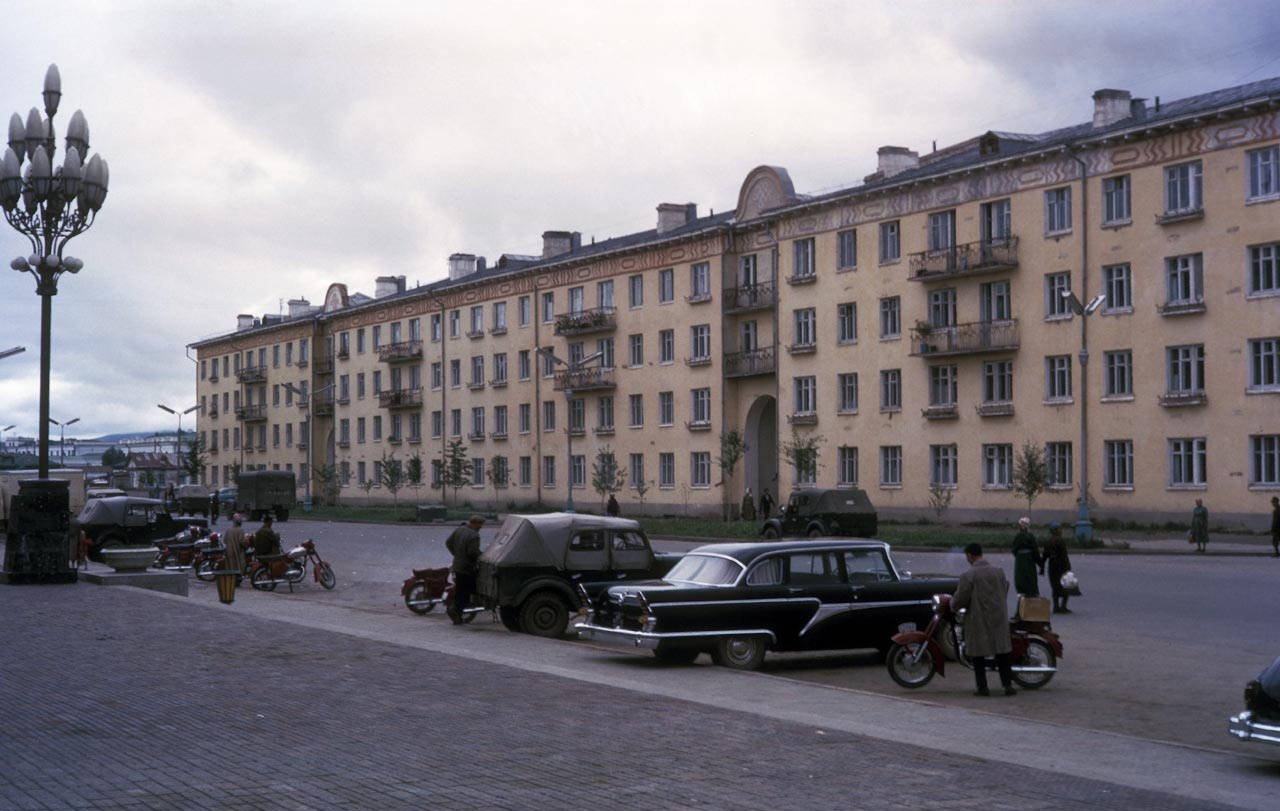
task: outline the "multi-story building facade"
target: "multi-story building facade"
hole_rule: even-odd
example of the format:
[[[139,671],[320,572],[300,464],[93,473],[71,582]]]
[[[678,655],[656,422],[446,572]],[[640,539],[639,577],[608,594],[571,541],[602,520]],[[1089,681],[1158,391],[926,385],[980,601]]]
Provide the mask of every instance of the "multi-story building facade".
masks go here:
[[[1035,511],[1070,518],[1084,492],[1097,515],[1151,519],[1185,516],[1197,496],[1222,520],[1261,520],[1280,485],[1280,78],[1161,105],[1110,89],[1095,93],[1092,121],[1040,135],[990,132],[924,156],[896,146],[879,150],[879,170],[859,186],[819,196],[797,195],[785,170],[761,166],[746,176],[734,210],[699,218],[693,205],[663,204],[652,231],[584,245],[574,232],[546,232],[540,257],[503,256],[493,267],[471,255],[455,254],[446,280],[405,291],[402,278],[379,278],[377,296],[352,298],[336,283],[319,309],[295,302],[288,318],[242,316],[238,331],[197,343],[199,430],[206,437],[211,485],[246,467],[294,468],[304,482],[321,466],[335,470],[343,497],[392,498],[377,483],[383,463],[419,455],[430,472],[454,439],[465,443],[476,472],[461,494],[474,503],[564,502],[569,488],[590,504],[592,469],[605,450],[627,474],[627,501],[655,512],[712,512],[750,490],[784,496],[796,486],[862,486],[883,513],[922,511],[949,497],[951,518],[1006,516],[1027,508],[1011,486],[1016,459],[1028,443],[1044,451],[1050,482]],[[719,468],[722,438],[732,430],[745,440],[744,460],[730,472]],[[817,469],[790,464],[795,446],[817,449]]]

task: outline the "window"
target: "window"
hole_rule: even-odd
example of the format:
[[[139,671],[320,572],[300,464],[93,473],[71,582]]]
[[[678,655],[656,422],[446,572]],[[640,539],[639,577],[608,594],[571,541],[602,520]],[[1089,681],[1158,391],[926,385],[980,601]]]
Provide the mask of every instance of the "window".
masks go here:
[[[1072,227],[1071,198],[1071,190],[1068,186],[1045,191],[1045,232],[1050,235],[1070,231]]]
[[[457,437],[462,435],[462,413],[461,409],[450,409],[451,435]]]
[[[520,327],[528,326],[531,321],[531,300],[529,296],[521,296],[518,300],[518,322]]]
[[[602,431],[608,431],[612,432],[614,428],[614,398],[611,396],[602,396],[598,399],[597,406],[597,428]]]
[[[1007,403],[1013,400],[1012,382],[1013,378],[1013,362],[1009,360],[983,362],[983,403]]]
[[[1248,391],[1280,391],[1280,336],[1261,339],[1252,339],[1248,341],[1249,357],[1250,358]]]
[[[453,388],[459,388],[461,385],[461,363],[460,359],[452,359],[450,362],[450,386]]]
[[[542,458],[543,463],[542,467],[543,471],[543,483],[546,487],[551,488],[556,486],[556,470],[555,457],[548,455]]]
[[[1071,355],[1059,355],[1045,357],[1045,399],[1051,402],[1056,401],[1061,402],[1070,400],[1072,396],[1072,382]]]
[[[364,399],[366,394],[365,377],[365,373],[356,373],[356,399]]]
[[[382,438],[382,415],[372,417],[372,437],[373,441],[380,441]]]
[[[1129,175],[1120,175],[1114,177],[1104,178],[1103,183],[1103,225],[1128,223],[1131,219],[1131,184]]]
[[[409,320],[410,341],[421,341],[421,324],[419,318],[414,318]],[[305,354],[305,341],[300,341],[300,360]]]
[[[365,330],[363,327],[356,330],[357,346],[357,353],[362,354],[366,351]]]
[[[816,413],[816,378],[812,376],[800,376],[793,378],[793,414],[798,415],[812,415]]]
[[[930,291],[928,298],[928,322],[931,327],[938,328],[954,326],[956,322],[956,290],[952,288],[944,288]]]
[[[979,288],[980,318],[983,323],[987,324],[998,321],[1008,321],[1012,319],[1011,289],[1009,281],[998,281],[989,283],[982,283]]]
[[[644,362],[644,347],[642,334],[633,334],[628,337],[629,359],[629,366],[636,368],[643,366]]]
[[[1103,282],[1103,288],[1106,295],[1104,313],[1133,312],[1132,280],[1130,265],[1126,264],[1109,265],[1102,268]]]
[[[674,301],[674,270],[669,268],[659,271],[658,277],[659,295],[659,303],[668,303]]]
[[[740,323],[740,342],[739,351],[744,353],[756,351],[759,347],[758,336],[758,323],[754,320],[747,320]]]
[[[890,369],[880,371],[880,411],[899,411],[902,405],[901,394],[901,369]]]
[[[439,362],[432,362],[430,369],[431,389],[436,390],[441,388],[443,384],[443,375],[441,366]]]
[[[1249,247],[1250,266],[1249,287],[1249,295],[1273,295],[1280,294],[1280,242]]]
[[[697,488],[706,488],[711,486],[711,456],[708,451],[691,452],[691,486]]]
[[[793,244],[793,279],[806,279],[813,278],[816,272],[814,238],[796,240]]]
[[[547,378],[554,377],[555,373],[555,360],[552,352],[548,351],[539,353],[542,360],[542,377]],[[577,346],[580,348],[580,344]]]
[[[838,247],[838,269],[842,271],[856,270],[857,264],[857,235],[856,230],[848,230],[837,233]]]
[[[1273,145],[1261,149],[1246,151],[1246,158],[1248,165],[1248,188],[1246,196],[1248,200],[1257,200],[1274,198],[1280,195],[1280,145]]]
[[[494,408],[494,426],[493,433],[497,436],[506,436],[508,433],[508,405],[496,405]]]
[[[711,388],[698,388],[691,391],[692,418],[692,425],[709,425],[711,421]]]
[[[837,375],[837,409],[839,413],[850,414],[856,413],[858,409],[858,373],[841,373]]]
[[[529,380],[531,376],[531,356],[529,350],[520,350],[518,353],[518,373],[520,381]]]
[[[1073,461],[1072,444],[1068,442],[1048,442],[1045,446],[1046,483],[1049,488],[1066,488],[1072,484],[1073,474]]]
[[[659,413],[658,418],[659,425],[664,426],[669,426],[674,424],[674,399],[673,392],[668,391],[658,392]]]
[[[521,456],[518,461],[519,479],[519,485],[523,487],[527,487],[531,486],[532,480],[532,458],[529,456]]]
[[[455,338],[459,337],[461,330],[461,314],[459,310],[453,310],[449,312],[449,338]]]
[[[357,463],[357,482],[363,485],[366,481],[366,464],[363,460]]]
[[[886,339],[899,338],[901,329],[900,297],[894,296],[880,299],[880,336],[882,340]]]
[[[954,406],[957,402],[957,365],[939,365],[929,367],[929,406]]]
[[[437,342],[442,338],[442,317],[438,312],[430,315],[430,341]]]
[[[610,311],[614,310],[614,284],[612,280],[605,280],[597,283],[597,307]]]
[[[983,487],[1005,489],[1011,487],[1011,482],[1013,462],[1013,448],[1011,444],[985,444],[983,448]]]
[[[375,370],[372,374],[372,390],[374,395],[379,394],[382,390],[382,374],[381,370]],[[411,374],[416,382],[409,388],[416,388],[420,387],[420,367],[415,365],[411,367]],[[392,369],[392,378],[396,388],[399,388],[400,373],[400,369]]]
[[[1167,389],[1169,394],[1199,394],[1204,392],[1204,348],[1202,344],[1167,347],[1168,372]]]
[[[1190,254],[1166,259],[1167,304],[1175,306],[1197,304],[1203,302],[1203,271],[1201,254]]]
[[[483,437],[485,433],[485,411],[484,407],[472,407],[472,420],[471,437]]]
[[[639,308],[643,306],[644,300],[644,294],[643,275],[636,274],[629,277],[628,281],[629,301],[630,308]]]
[[[1202,169],[1200,161],[1193,161],[1165,168],[1165,215],[1189,213],[1203,209],[1202,196]]]
[[[659,453],[659,488],[673,488],[675,483],[675,457],[674,453],[669,452]]]
[[[1173,438],[1168,441],[1168,482],[1170,487],[1202,487],[1206,485],[1206,440],[1202,437],[1195,438]]]
[[[981,223],[981,234],[983,242],[1000,244],[1012,237],[1011,210],[1011,202],[1008,198],[983,204],[980,208]]]
[[[837,484],[843,486],[856,486],[858,482],[858,451],[857,447],[842,446],[837,449]]]
[[[576,454],[570,457],[570,487],[574,489],[583,489],[586,485],[586,456]]]
[[[1046,274],[1045,279],[1045,319],[1068,318],[1072,315],[1067,296],[1071,291],[1070,273],[1066,272]]]
[[[669,364],[674,362],[674,329],[659,330],[659,364]]]
[[[1280,486],[1280,434],[1250,436],[1250,485],[1271,488]]]
[[[531,414],[532,408],[530,403],[521,403],[518,407],[518,431],[522,434],[528,434],[531,430]]]
[[[493,332],[504,331],[507,329],[507,303],[503,301],[493,303]]]
[[[631,394],[629,397],[629,425],[634,428],[642,427],[644,423],[643,394]]]
[[[1132,399],[1133,393],[1132,350],[1117,350],[1104,352],[1104,398],[1121,398]]]
[[[1133,440],[1106,440],[1104,444],[1104,487],[1117,488],[1132,488],[1134,484],[1133,455]]]
[[[585,401],[579,398],[573,398],[568,401],[568,428],[571,433],[581,433],[585,431]]]
[[[599,356],[597,363],[599,367],[603,369],[610,369],[614,368],[615,362],[615,340],[611,338],[598,339],[596,349]]]
[[[740,257],[739,268],[739,275],[740,285],[743,289],[754,292],[754,289],[758,283],[758,264],[757,255],[752,254]]]
[[[556,422],[556,410],[554,401],[544,401],[542,428],[543,432],[554,432],[556,429],[555,420]]]
[[[628,471],[630,483],[633,489],[645,482],[644,467],[644,458],[643,454],[637,453],[631,453],[629,457]]]
[[[900,225],[898,220],[894,220],[879,224],[879,260],[881,264],[885,264],[899,261],[901,256],[900,241]]]
[[[477,388],[481,387],[485,384],[484,365],[484,356],[472,356],[471,361],[471,388]]]
[[[880,446],[880,486],[885,487],[901,487],[903,481],[902,476],[902,446]]]
[[[361,417],[356,420],[356,443],[364,443],[366,440],[366,418]]]
[[[554,292],[544,292],[541,299],[542,319],[542,323],[550,323],[554,322],[555,316],[555,305]]]
[[[704,324],[691,326],[691,340],[692,360],[696,361],[711,360],[711,334],[710,325]]]
[[[939,252],[948,251],[955,247],[955,209],[928,214],[927,248],[931,252]]]
[[[930,486],[950,488],[956,486],[958,478],[958,461],[957,446],[952,444],[930,446]]]
[[[507,353],[495,353],[494,358],[494,383],[499,384],[506,383],[508,376]]]
[[[794,310],[794,347],[811,347],[816,346],[816,312],[813,307]]]
[[[585,308],[584,299],[585,301],[584,289],[580,286],[568,289],[568,312],[572,315],[581,315]]]
[[[837,305],[837,343],[842,344],[851,344],[857,342],[857,334],[856,303],[842,303]]]
[[[692,264],[690,271],[690,298],[694,300],[708,299],[711,295],[710,278],[710,263],[703,262]]]
[[[443,412],[436,410],[431,413],[431,438],[440,438],[443,432]]]
[[[280,344],[275,344],[272,348],[272,368],[279,368],[280,364]]]

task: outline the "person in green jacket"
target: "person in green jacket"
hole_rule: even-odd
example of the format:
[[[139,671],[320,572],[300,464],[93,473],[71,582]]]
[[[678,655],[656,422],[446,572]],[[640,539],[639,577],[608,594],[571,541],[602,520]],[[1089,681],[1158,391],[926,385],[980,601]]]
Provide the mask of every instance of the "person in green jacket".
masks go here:
[[[1029,530],[1031,520],[1027,517],[1021,517],[1019,521],[1019,530],[1010,548],[1014,558],[1014,580],[1015,590],[1020,596],[1039,597],[1038,582],[1038,571],[1043,562],[1035,538]]]
[[[1206,550],[1208,539],[1208,511],[1203,505],[1202,499],[1196,498],[1191,521],[1190,540],[1196,544],[1196,551],[1203,554]]]

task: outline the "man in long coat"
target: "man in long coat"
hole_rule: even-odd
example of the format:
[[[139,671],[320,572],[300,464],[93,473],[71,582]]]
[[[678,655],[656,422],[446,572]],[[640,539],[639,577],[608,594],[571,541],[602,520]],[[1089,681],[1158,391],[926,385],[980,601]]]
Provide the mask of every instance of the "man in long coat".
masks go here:
[[[452,567],[455,586],[452,605],[448,608],[447,613],[454,625],[463,624],[463,611],[469,607],[471,598],[475,591],[481,551],[479,529],[484,525],[484,517],[474,514],[466,524],[459,526],[449,537],[446,542],[446,549],[453,555]]]
[[[981,545],[972,542],[964,550],[971,568],[962,574],[952,603],[953,609],[968,609],[964,627],[964,639],[965,651],[973,663],[978,696],[989,696],[986,672],[988,656],[995,658],[1005,695],[1011,696],[1017,693],[1012,683],[1011,656],[1012,649],[1007,600],[1009,584],[1002,569],[991,565],[983,557]]]

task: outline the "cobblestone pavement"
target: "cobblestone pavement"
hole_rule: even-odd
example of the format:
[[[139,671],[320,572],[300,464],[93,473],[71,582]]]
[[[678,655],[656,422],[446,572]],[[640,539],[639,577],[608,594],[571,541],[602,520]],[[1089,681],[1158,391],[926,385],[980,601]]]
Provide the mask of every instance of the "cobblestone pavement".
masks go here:
[[[776,809],[1211,809],[1225,806],[773,719],[620,689],[159,598],[131,589],[83,585],[0,588],[0,701],[4,731],[0,743],[0,809],[110,809],[423,808],[531,809],[574,807]]]

